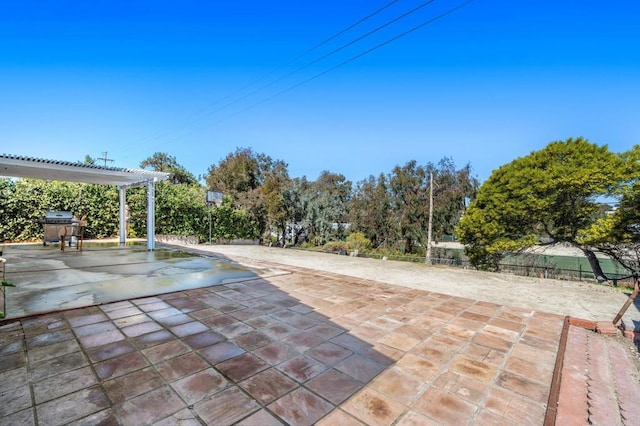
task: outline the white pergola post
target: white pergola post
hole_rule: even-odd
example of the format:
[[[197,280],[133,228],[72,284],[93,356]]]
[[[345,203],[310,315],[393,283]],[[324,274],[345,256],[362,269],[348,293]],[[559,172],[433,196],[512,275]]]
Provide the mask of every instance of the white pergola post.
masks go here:
[[[151,179],[147,181],[147,200],[148,204],[147,209],[147,247],[149,251],[154,250],[155,246],[155,181]]]
[[[127,231],[126,226],[126,186],[118,186],[119,194],[119,240],[120,244],[126,244],[126,235]]]

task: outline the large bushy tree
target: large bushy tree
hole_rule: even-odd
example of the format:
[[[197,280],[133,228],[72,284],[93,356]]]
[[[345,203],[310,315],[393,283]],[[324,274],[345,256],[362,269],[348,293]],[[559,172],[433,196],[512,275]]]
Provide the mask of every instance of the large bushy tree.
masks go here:
[[[590,228],[601,214],[601,197],[611,196],[628,177],[622,157],[609,151],[606,146],[599,146],[582,138],[570,139],[552,142],[543,149],[517,159],[495,170],[479,190],[476,198],[465,213],[457,229],[458,238],[466,245],[466,253],[475,267],[486,269],[497,269],[499,262],[505,255],[518,252],[538,244],[566,243],[581,249],[589,261],[595,275],[599,279],[605,278],[595,253],[595,247],[580,240],[580,233]]]
[[[616,209],[598,220],[590,227],[580,233],[579,240],[582,244],[589,245],[606,254],[630,271],[636,273],[640,272],[640,146],[636,145],[630,151],[623,153],[622,158],[625,164],[624,168],[626,176],[625,182],[617,189],[616,193],[620,200]]]
[[[304,177],[291,179],[289,186],[285,194],[285,202],[287,209],[287,240],[293,245],[298,245],[306,241],[311,233],[312,223],[309,213],[309,206],[315,196],[313,189],[313,182],[309,182],[305,175]]]
[[[404,248],[405,253],[413,252],[415,242],[426,245],[427,240],[429,199],[429,177],[425,167],[418,165],[414,159],[403,166],[395,166],[389,180],[394,212],[399,225],[399,236],[405,241]]]
[[[362,181],[357,184],[350,202],[350,221],[352,229],[361,232],[364,236],[370,240],[373,247],[388,247],[392,246],[398,238],[398,228],[395,222],[392,208],[393,202],[389,187],[388,179],[384,174],[380,174],[377,178],[372,175],[368,178]]]
[[[451,158],[445,157],[436,165],[428,164],[427,171],[433,175],[433,240],[438,242],[443,236],[455,234],[455,228],[467,206],[475,196],[479,186],[478,180],[472,173],[472,169],[470,163],[458,169]]]
[[[169,181],[175,184],[197,184],[197,180],[194,175],[187,171],[182,165],[178,164],[175,157],[162,152],[157,152],[141,162],[139,167],[146,168],[150,168],[155,171],[170,173]]]
[[[250,148],[237,148],[235,152],[229,154],[217,164],[210,165],[206,179],[207,187],[212,190],[220,191],[231,198],[236,208],[247,210],[252,222],[256,223],[260,234],[264,236],[270,232],[271,228],[279,229],[281,225],[280,213],[276,212],[283,207],[277,205],[281,195],[276,192],[285,190],[284,181],[288,181],[287,164],[280,160],[274,160],[266,154],[256,153]],[[263,184],[269,179],[268,187],[263,188]]]
[[[400,237],[404,242],[404,252],[409,253],[415,252],[417,246],[426,247],[428,242],[429,218],[430,208],[433,212],[433,222],[432,227],[435,240],[444,235],[453,233],[454,229],[464,210],[466,202],[474,197],[479,182],[472,175],[470,164],[458,170],[452,159],[445,157],[436,164],[430,163],[425,166],[420,165],[414,160],[410,161],[403,166],[395,166],[388,180],[393,214],[398,227]],[[431,185],[433,185],[433,207],[431,203]]]
[[[305,221],[309,230],[309,238],[318,244],[323,244],[334,239],[334,235],[338,239],[344,235],[347,218],[347,204],[351,194],[351,183],[344,175],[325,170],[320,175],[309,187],[306,199],[306,213]]]
[[[261,193],[266,214],[267,232],[276,234],[280,237],[276,238],[284,244],[286,237],[287,224],[291,208],[287,203],[287,194],[290,189],[291,181],[288,175],[286,164],[282,162],[276,162],[272,168],[265,172],[264,180],[261,186]]]

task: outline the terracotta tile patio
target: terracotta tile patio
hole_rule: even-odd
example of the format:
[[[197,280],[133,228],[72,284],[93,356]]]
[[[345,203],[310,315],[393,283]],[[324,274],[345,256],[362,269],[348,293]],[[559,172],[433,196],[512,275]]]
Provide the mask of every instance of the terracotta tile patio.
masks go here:
[[[237,424],[250,425],[289,424],[471,424],[475,423],[514,424],[543,424],[563,317],[296,268],[288,268],[289,274],[66,311],[22,319],[1,326],[0,365],[0,424],[99,424]]]

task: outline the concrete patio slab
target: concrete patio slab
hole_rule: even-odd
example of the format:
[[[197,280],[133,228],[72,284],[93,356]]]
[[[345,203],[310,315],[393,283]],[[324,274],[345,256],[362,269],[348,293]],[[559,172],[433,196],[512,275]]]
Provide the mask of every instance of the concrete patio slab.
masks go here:
[[[122,300],[202,287],[280,273],[279,271],[256,267],[250,268],[218,258],[205,257],[173,248],[162,247],[150,252],[142,243],[120,244],[116,242],[96,242],[86,241],[82,251],[70,246],[63,252],[56,246],[36,244],[14,244],[5,246],[4,256],[7,260],[5,276],[17,286],[7,291],[7,318],[13,318]]]

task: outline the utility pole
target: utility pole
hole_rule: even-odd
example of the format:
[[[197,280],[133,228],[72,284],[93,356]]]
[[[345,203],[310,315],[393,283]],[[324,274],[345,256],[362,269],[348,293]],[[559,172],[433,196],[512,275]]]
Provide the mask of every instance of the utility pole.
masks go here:
[[[104,151],[103,153],[102,151],[103,157],[99,157],[98,160],[100,160],[104,162],[104,167],[108,166],[107,165],[107,162],[114,162],[114,160],[112,159],[108,159],[107,156],[107,151]]]
[[[429,210],[428,233],[428,240],[427,244],[426,253],[425,263],[430,264],[431,262],[431,256],[432,234],[433,208],[433,174],[434,173],[430,172],[430,185],[429,206]]]

